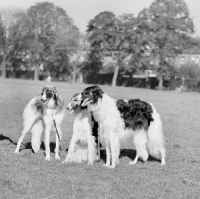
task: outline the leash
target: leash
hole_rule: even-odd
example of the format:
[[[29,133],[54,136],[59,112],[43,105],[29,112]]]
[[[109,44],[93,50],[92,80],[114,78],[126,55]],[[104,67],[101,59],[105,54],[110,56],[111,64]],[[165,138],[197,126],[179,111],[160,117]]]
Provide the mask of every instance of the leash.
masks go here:
[[[57,128],[56,122],[54,117],[52,112],[52,116],[54,124],[56,131],[57,137],[58,135],[59,143],[61,141],[60,138]]]
[[[98,130],[97,134],[98,132],[97,140],[98,138],[97,145],[98,157],[98,161],[100,161],[100,137],[99,128],[98,126]]]

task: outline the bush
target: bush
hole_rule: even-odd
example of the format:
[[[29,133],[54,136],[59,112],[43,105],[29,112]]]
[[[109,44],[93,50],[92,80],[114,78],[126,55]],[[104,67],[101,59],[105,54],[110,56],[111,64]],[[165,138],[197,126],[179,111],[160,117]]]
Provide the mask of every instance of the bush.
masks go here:
[[[183,79],[183,83],[185,87],[186,87],[190,90],[199,90],[200,86],[200,69],[199,65],[190,63],[191,64],[186,64],[181,66],[181,67],[177,69],[176,73],[178,78],[182,78]]]

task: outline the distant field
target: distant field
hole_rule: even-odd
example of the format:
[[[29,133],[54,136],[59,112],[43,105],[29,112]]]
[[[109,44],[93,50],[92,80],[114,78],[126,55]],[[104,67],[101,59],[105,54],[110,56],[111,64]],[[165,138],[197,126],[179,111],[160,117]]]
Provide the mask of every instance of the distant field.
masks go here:
[[[126,199],[161,198],[200,198],[200,93],[186,93],[176,94],[171,91],[167,91],[161,92],[153,90],[131,88],[100,86],[107,94],[116,99],[125,98],[138,98],[153,103],[162,118],[166,142],[166,166],[161,166],[159,162],[151,159],[144,163],[140,161],[135,166],[131,166],[127,163],[135,157],[135,151],[131,139],[122,145],[120,164],[116,169],[108,169],[102,166],[105,159],[105,153],[104,146],[101,150],[102,154],[100,162],[95,162],[93,166],[89,166],[85,163],[80,164],[76,163],[62,164],[61,161],[66,157],[66,151],[64,151],[69,145],[72,133],[73,116],[66,112],[64,120],[61,127],[63,131],[63,139],[61,143],[62,150],[60,154],[62,160],[56,161],[52,150],[50,162],[44,161],[45,154],[33,155],[30,145],[31,136],[28,133],[24,140],[25,148],[20,151],[19,155],[14,154],[17,140],[21,134],[22,126],[22,113],[24,108],[31,98],[40,92],[46,82],[39,82],[20,80],[0,80],[0,198],[5,199],[26,199],[30,198],[35,199],[81,199],[86,198],[97,199],[114,199],[122,198]],[[83,90],[88,85],[75,85],[64,83],[53,83],[65,101],[66,106],[72,95]],[[54,145],[55,135],[51,135],[52,145]]]

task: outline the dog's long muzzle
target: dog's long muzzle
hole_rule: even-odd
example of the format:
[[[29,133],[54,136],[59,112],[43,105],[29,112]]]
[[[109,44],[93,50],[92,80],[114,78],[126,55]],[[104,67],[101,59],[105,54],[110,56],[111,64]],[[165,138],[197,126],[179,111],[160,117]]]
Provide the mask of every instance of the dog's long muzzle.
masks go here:
[[[46,101],[46,96],[44,95],[42,95],[40,99],[44,104]]]
[[[66,108],[66,110],[70,111],[70,113],[71,115],[74,111],[75,107],[76,106],[72,107],[71,102]]]

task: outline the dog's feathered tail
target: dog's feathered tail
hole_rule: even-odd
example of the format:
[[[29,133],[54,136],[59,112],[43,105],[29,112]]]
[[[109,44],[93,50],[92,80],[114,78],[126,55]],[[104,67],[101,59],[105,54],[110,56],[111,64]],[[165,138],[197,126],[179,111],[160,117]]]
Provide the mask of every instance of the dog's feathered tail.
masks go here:
[[[43,119],[41,119],[37,121],[33,126],[31,131],[32,133],[31,145],[34,152],[36,155],[39,152],[41,144],[41,136],[44,130],[44,124],[42,120]]]
[[[147,148],[151,156],[158,157],[160,153],[161,155],[161,164],[164,165],[165,165],[165,156],[164,139],[162,125],[161,119],[159,114],[157,112],[153,105],[151,104],[153,111],[152,116],[154,120],[154,121],[151,122],[147,133]]]

